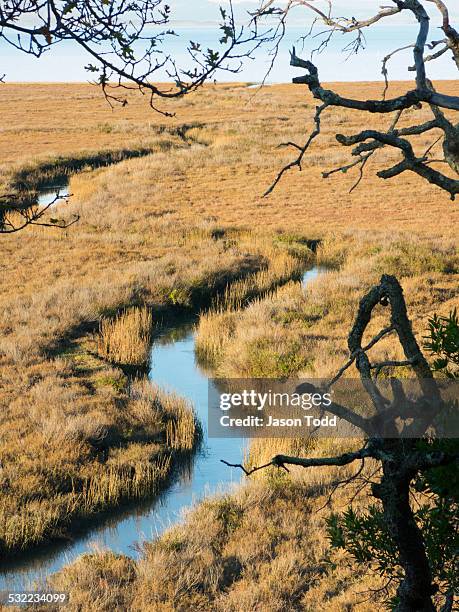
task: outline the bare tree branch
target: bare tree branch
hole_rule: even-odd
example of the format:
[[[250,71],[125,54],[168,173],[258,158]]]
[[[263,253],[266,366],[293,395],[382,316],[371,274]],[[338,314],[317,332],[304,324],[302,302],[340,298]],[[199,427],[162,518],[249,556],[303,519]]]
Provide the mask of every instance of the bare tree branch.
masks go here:
[[[448,8],[443,0],[425,0],[436,5],[441,14],[443,19],[442,28],[449,42],[448,47],[452,50],[454,59],[459,70],[459,33],[456,29],[452,27],[450,21]]]
[[[295,160],[288,164],[280,171],[275,180],[265,193],[264,197],[268,196],[275,188],[282,178],[284,174],[294,167],[298,167],[301,171],[301,163],[309,147],[314,139],[320,134],[321,122],[321,116],[324,110],[327,108],[328,104],[324,103],[323,105],[316,107],[316,113],[314,119],[315,127],[309,136],[307,142],[302,146],[300,146],[290,142],[285,145],[296,147],[300,152]]]
[[[312,52],[325,50],[335,33],[348,34],[357,32],[357,38],[347,46],[355,53],[365,47],[362,30],[402,12],[410,12],[419,24],[416,40],[396,49],[384,57],[382,67],[385,83],[383,96],[381,100],[348,98],[321,85],[318,68],[312,61],[298,57],[295,46],[291,54],[291,66],[304,69],[306,74],[294,78],[292,82],[306,85],[314,97],[327,107],[336,107],[359,110],[368,113],[386,114],[411,109],[420,109],[424,103],[430,105],[436,120],[397,130],[392,125],[386,133],[380,132],[362,140],[353,152],[356,159],[331,170],[324,171],[322,177],[327,178],[338,172],[346,172],[356,167],[359,171],[359,177],[352,187],[351,192],[361,182],[365,166],[374,153],[384,147],[393,147],[402,152],[403,159],[392,167],[380,170],[377,174],[380,178],[391,179],[409,170],[445,191],[454,199],[458,192],[458,181],[450,175],[430,167],[432,161],[427,159],[427,154],[422,157],[416,156],[412,144],[399,136],[415,136],[437,128],[443,132],[443,146],[444,160],[455,173],[459,175],[459,124],[455,124],[446,118],[444,110],[459,112],[459,96],[436,91],[426,74],[426,63],[433,63],[450,51],[459,69],[459,35],[451,24],[445,0],[393,0],[394,7],[384,7],[376,14],[360,20],[350,16],[336,17],[332,15],[332,1],[328,2],[328,11],[318,8],[313,0],[290,0],[284,8],[275,7],[273,0],[264,3],[257,13],[259,19],[264,15],[281,15],[284,23],[291,9],[300,7],[313,12],[317,19],[324,24],[325,30],[313,36],[322,36],[323,40]],[[407,67],[415,73],[415,83],[413,88],[398,96],[386,99],[389,85],[387,63],[393,55],[407,49],[412,49],[413,65]],[[428,42],[430,19],[425,6],[427,2],[434,4],[439,12],[445,38]],[[271,193],[285,172],[299,166],[305,150],[304,145],[289,144],[300,150],[300,157],[285,166],[278,174],[267,194]],[[308,140],[318,137],[316,116],[315,127]],[[439,49],[429,55],[425,53],[426,47],[433,50],[440,45]],[[339,141],[346,145],[351,138],[339,137]],[[372,131],[363,129],[354,139]],[[312,36],[312,29],[302,40]]]
[[[286,465],[294,465],[306,468],[310,467],[331,466],[345,466],[357,460],[372,456],[373,450],[366,447],[364,447],[358,451],[341,455],[336,457],[320,458],[302,458],[283,455],[277,455],[268,463],[248,470],[240,464],[232,464],[222,459],[221,462],[228,466],[242,469],[247,476],[270,466],[274,466],[286,469]]]
[[[55,197],[43,207],[34,201],[31,202],[27,199],[18,202],[17,194],[12,194],[0,196],[0,234],[9,234],[18,232],[31,225],[46,227],[50,227],[60,229],[66,229],[79,221],[79,215],[74,214],[69,221],[62,218],[50,218],[46,220],[45,215],[57,202],[63,199],[67,200],[71,194],[61,195],[58,192]]]

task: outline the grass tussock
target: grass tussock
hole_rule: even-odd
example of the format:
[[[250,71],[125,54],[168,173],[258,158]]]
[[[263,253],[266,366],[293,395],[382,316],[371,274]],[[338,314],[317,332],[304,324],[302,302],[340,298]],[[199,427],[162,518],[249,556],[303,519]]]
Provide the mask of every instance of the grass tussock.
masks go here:
[[[113,319],[102,317],[99,325],[98,348],[98,354],[105,359],[113,363],[135,365],[143,365],[148,362],[148,357],[151,346],[151,341],[153,320],[151,311],[146,306],[142,307],[134,307],[120,313]]]
[[[196,421],[192,412],[184,406],[174,410],[174,416],[168,420],[166,431],[166,440],[168,447],[173,449],[192,450],[196,443],[196,430],[197,428]]]
[[[132,410],[140,421],[148,423],[152,407],[156,407],[157,418],[164,427],[164,433],[167,448],[182,451],[191,451],[200,440],[202,434],[199,421],[197,421],[192,404],[175,394],[162,392],[155,386],[144,380],[137,380],[131,384],[130,395],[136,400]]]
[[[64,575],[60,576],[59,581],[60,588],[65,592],[71,593],[70,603],[65,606],[81,611],[85,610],[97,612],[129,609],[133,595],[132,593],[137,573],[136,563],[128,557],[107,552],[96,551],[92,554],[85,555],[79,558],[78,561],[68,567],[68,572]],[[34,609],[43,610],[52,610],[53,606],[48,604],[46,607],[34,606]],[[74,587],[75,583],[79,584],[79,588],[76,592]]]

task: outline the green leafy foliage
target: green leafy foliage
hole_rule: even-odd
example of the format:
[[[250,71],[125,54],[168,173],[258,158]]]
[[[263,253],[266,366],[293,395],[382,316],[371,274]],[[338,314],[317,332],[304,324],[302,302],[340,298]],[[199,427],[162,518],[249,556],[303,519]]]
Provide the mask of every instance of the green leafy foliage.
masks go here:
[[[454,463],[449,465],[445,465],[433,468],[420,475],[416,481],[415,486],[416,490],[425,493],[435,495],[449,500],[450,504],[459,504],[459,471]],[[422,440],[418,442],[418,448],[426,453],[439,452],[447,453],[452,455],[459,452],[459,440],[455,439],[444,439],[442,440]]]
[[[387,532],[382,511],[379,506],[371,505],[366,513],[357,513],[352,507],[341,515],[333,514],[327,519],[327,533],[332,547],[346,549],[358,563],[370,564],[380,575],[387,575],[398,578],[402,575],[398,560],[397,550],[395,544]]]
[[[425,338],[424,348],[434,356],[433,369],[437,372],[441,372],[450,378],[459,378],[459,320],[456,308],[445,317],[441,317],[436,314],[429,320],[429,325],[428,334]]]
[[[332,546],[346,550],[358,563],[364,564],[386,580],[397,584],[403,576],[403,570],[399,563],[397,547],[388,532],[382,508],[373,504],[366,512],[357,512],[351,508],[341,515],[333,514],[327,519],[327,534]],[[415,520],[423,534],[426,551],[434,581],[444,590],[459,589],[459,578],[457,570],[459,547],[459,518],[457,501],[436,495],[428,487],[424,493],[426,502],[420,505],[414,514]],[[392,598],[388,598],[385,603],[392,607],[396,601]]]

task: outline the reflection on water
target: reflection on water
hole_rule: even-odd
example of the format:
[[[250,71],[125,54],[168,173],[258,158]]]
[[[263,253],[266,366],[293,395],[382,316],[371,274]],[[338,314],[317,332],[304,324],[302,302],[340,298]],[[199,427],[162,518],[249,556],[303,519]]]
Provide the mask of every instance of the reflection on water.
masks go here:
[[[268,87],[274,85],[274,83],[264,83],[260,81],[261,82],[251,83],[248,86],[247,84],[247,89],[258,89],[262,87]]]
[[[158,385],[190,400],[203,427],[204,443],[188,467],[183,466],[170,485],[160,496],[146,502],[136,504],[134,508],[113,512],[113,517],[89,533],[66,546],[48,547],[44,553],[32,555],[0,575],[0,589],[25,588],[32,582],[51,574],[83,553],[95,549],[107,549],[135,557],[139,554],[138,543],[155,537],[181,518],[184,510],[206,495],[230,490],[241,478],[241,472],[221,465],[220,459],[224,458],[231,463],[241,463],[248,441],[241,438],[207,439],[207,413],[208,379],[196,363],[194,347],[195,337],[194,324],[185,323],[163,331],[152,346],[150,379]],[[303,277],[303,287],[315,279],[322,270],[317,267],[306,272]]]
[[[52,203],[57,204],[61,203],[65,198],[68,193],[69,182],[65,182],[57,185],[47,186],[39,190],[39,193],[37,202],[40,207],[46,206]]]

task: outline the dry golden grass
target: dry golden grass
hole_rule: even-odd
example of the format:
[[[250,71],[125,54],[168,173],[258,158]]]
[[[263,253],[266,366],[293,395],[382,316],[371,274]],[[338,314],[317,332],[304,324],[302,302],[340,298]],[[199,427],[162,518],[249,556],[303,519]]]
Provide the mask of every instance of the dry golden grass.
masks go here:
[[[148,358],[151,347],[151,336],[153,322],[151,311],[145,306],[141,308],[134,307],[120,313],[113,319],[103,317],[100,321],[99,325],[98,348],[99,355],[108,361],[119,364],[142,365],[148,362]]]
[[[191,407],[179,398],[167,395],[146,381],[138,381],[128,386],[123,393],[118,395],[118,409],[111,403],[101,401],[98,406],[88,400],[85,404],[77,400],[71,413],[65,403],[69,398],[62,387],[51,387],[47,380],[48,393],[43,396],[44,404],[38,401],[30,406],[31,428],[20,431],[25,438],[25,447],[8,428],[9,437],[2,441],[2,461],[0,511],[0,547],[3,553],[11,553],[67,535],[98,515],[114,509],[123,502],[153,494],[164,482],[169,471],[173,451],[190,451],[196,441],[196,424]],[[102,385],[117,384],[119,372],[113,371],[111,379],[100,381]],[[13,462],[11,454],[19,451],[18,445],[23,448],[22,457]],[[17,416],[14,426],[20,427],[22,423]],[[106,369],[98,374],[110,376]],[[170,438],[171,427],[176,437]]]
[[[316,141],[305,160],[302,173],[292,172],[269,199],[260,198],[284,162],[292,159],[293,151],[275,148],[281,142],[291,140],[303,141],[314,112],[315,102],[304,86],[280,85],[267,88],[255,93],[241,84],[207,86],[186,99],[171,101],[170,109],[177,114],[171,120],[153,113],[142,98],[132,94],[126,107],[110,111],[97,89],[88,85],[7,84],[3,86],[0,107],[5,126],[0,132],[0,154],[4,174],[31,161],[88,151],[88,142],[92,150],[156,146],[155,142],[162,139],[174,140],[174,148],[159,153],[147,162],[140,160],[124,166],[132,171],[122,172],[125,182],[135,181],[127,197],[142,200],[142,185],[149,184],[149,211],[172,210],[170,217],[176,221],[184,217],[213,217],[216,223],[298,231],[319,235],[325,229],[345,229],[350,227],[380,231],[382,218],[397,229],[420,233],[453,236],[458,208],[437,188],[408,173],[403,176],[404,189],[400,189],[397,180],[384,181],[375,177],[374,170],[394,155],[383,150],[368,169],[365,179],[352,195],[347,192],[357,176],[353,173],[339,174],[327,180],[321,179],[321,169],[328,169],[347,158],[349,151],[334,140],[336,131],[351,133],[361,130],[361,113],[352,110],[330,109],[324,118],[322,137]],[[332,84],[343,95],[354,94],[358,86],[358,96],[376,98],[381,94],[381,83]],[[159,130],[172,129],[184,124],[200,126],[188,131],[188,136],[203,144],[189,147],[178,137]],[[407,111],[401,124],[428,118],[428,108],[420,111]],[[371,116],[371,125],[377,130],[392,119]],[[444,82],[441,89],[452,94],[458,85],[454,82]],[[108,186],[107,198],[119,193],[119,185]],[[407,85],[395,83],[390,93],[401,91]],[[422,136],[418,146],[426,148],[431,142]],[[160,195],[168,192],[167,205]],[[132,167],[138,168],[133,179]]]
[[[221,313],[203,319],[204,336],[220,373],[269,376],[303,373],[326,376],[342,363],[346,353],[346,335],[362,292],[384,272],[400,274],[417,334],[423,332],[428,314],[447,311],[458,302],[457,234],[458,208],[442,192],[413,175],[404,175],[402,181],[383,181],[373,176],[378,163],[391,163],[394,153],[382,151],[368,169],[366,178],[351,196],[347,191],[356,178],[350,174],[321,179],[321,170],[343,162],[347,153],[334,140],[335,131],[359,132],[361,116],[355,111],[331,110],[320,140],[314,144],[301,173],[292,172],[269,198],[260,197],[280,169],[293,154],[276,146],[286,140],[305,140],[304,128],[312,122],[315,103],[304,87],[287,85],[269,87],[256,94],[241,84],[206,87],[186,99],[173,101],[174,119],[154,114],[140,98],[131,96],[128,106],[110,113],[98,90],[86,85],[10,85],[1,87],[0,188],[7,189],[25,166],[36,172],[62,155],[73,159],[105,150],[151,148],[154,154],[71,177],[72,202],[57,209],[62,216],[80,213],[81,221],[66,232],[32,228],[20,234],[2,238],[0,315],[0,540],[4,550],[16,549],[53,537],[82,498],[87,516],[149,488],[150,470],[168,446],[188,449],[192,442],[189,408],[164,409],[158,420],[156,392],[145,383],[133,388],[119,369],[96,357],[97,343],[84,330],[128,308],[148,304],[155,320],[170,308],[199,308],[229,282],[249,272],[280,265],[277,276],[263,270],[256,281],[242,281],[220,304]],[[271,479],[241,490],[235,498],[205,502],[186,524],[151,546],[139,567],[111,555],[84,560],[57,579],[71,586],[76,609],[86,609],[93,596],[93,609],[180,609],[265,610],[298,609],[316,611],[318,601],[328,610],[353,609],[360,578],[353,568],[323,563],[327,548],[322,517],[314,515],[314,498],[320,503],[336,473],[319,471],[277,484]],[[334,268],[304,293],[295,282],[250,305],[242,314],[234,309],[259,286],[269,290],[297,269],[287,261],[309,256],[305,240],[323,238],[318,260]],[[378,97],[380,84],[358,84],[359,96]],[[406,112],[402,123],[427,119],[428,109]],[[160,405],[183,406],[178,399],[161,396]],[[355,84],[337,84],[342,94],[355,93]],[[393,354],[389,344],[380,344],[379,356]],[[374,322],[374,329],[385,321],[382,306]],[[383,127],[384,120],[374,116],[371,127]],[[441,88],[452,93],[457,84],[451,81]],[[109,458],[100,464],[100,447]],[[186,139],[178,128],[187,124]],[[431,144],[421,137],[419,148]]]
[[[278,289],[267,298],[256,300],[244,310],[210,312],[201,317],[198,329],[197,344],[201,358],[209,360],[220,377],[280,377],[288,375],[323,378],[332,377],[347,360],[347,335],[352,325],[358,303],[364,292],[377,282],[382,273],[397,274],[403,286],[411,319],[420,342],[427,329],[428,319],[435,311],[445,314],[459,305],[459,254],[456,240],[420,239],[415,236],[389,234],[378,242],[370,235],[362,232],[349,235],[331,235],[320,245],[317,256],[320,264],[329,266],[329,270],[303,290],[299,283],[291,283]],[[389,337],[373,348],[372,360],[404,359],[401,346]],[[387,310],[382,306],[375,311],[375,316],[368,330],[368,338],[387,325]],[[348,375],[356,375],[350,369]]]

